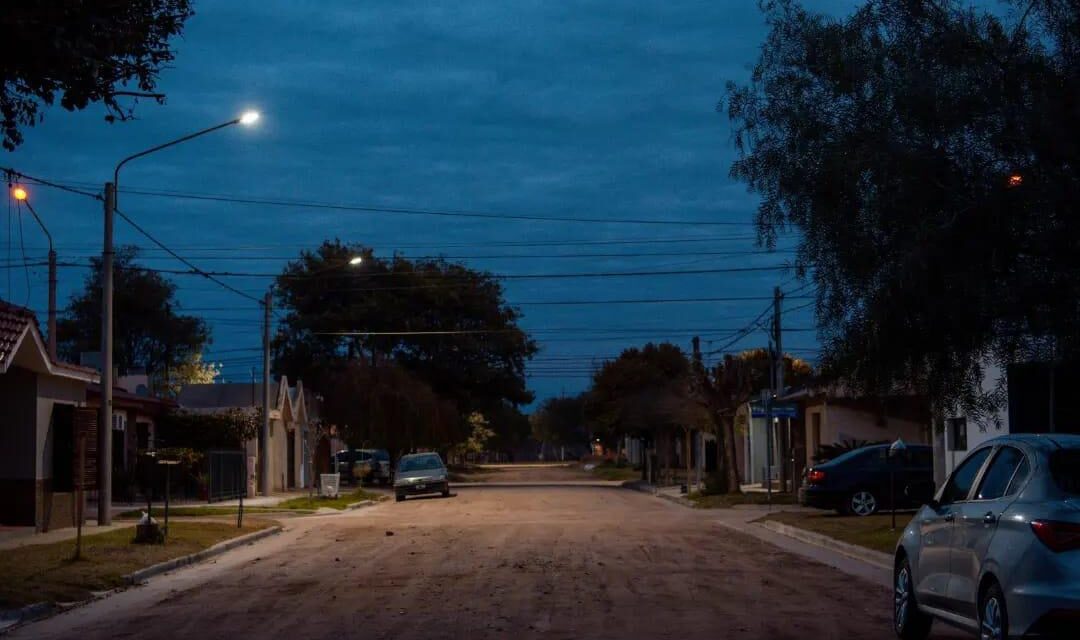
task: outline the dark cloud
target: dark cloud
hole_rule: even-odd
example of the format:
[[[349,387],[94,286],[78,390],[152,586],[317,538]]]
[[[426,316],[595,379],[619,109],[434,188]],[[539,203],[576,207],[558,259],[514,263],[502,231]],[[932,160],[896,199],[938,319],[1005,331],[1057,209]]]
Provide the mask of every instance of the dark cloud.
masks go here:
[[[230,130],[133,163],[123,174],[122,184],[160,189],[394,206],[569,216],[751,222],[756,200],[726,176],[733,156],[726,119],[714,111],[727,80],[745,80],[765,32],[761,16],[752,0],[639,2],[622,1],[381,2],[232,0],[198,3],[174,66],[161,78],[168,105],[140,104],[137,121],[107,126],[96,108],[73,115],[54,108],[21,149],[2,160],[29,173],[96,184],[107,179],[117,158],[257,106],[266,114],[256,130]],[[694,252],[754,249],[751,227],[650,226],[490,221],[231,205],[128,195],[121,207],[172,245],[196,256],[206,267],[270,271],[282,265],[266,260],[215,260],[230,246],[229,256],[290,255],[329,236],[368,243],[385,253],[414,245],[489,244],[528,240],[559,241],[638,238],[711,237],[713,242],[665,247],[686,256],[472,261],[473,265],[502,273],[718,267],[775,264],[790,256],[706,257]],[[523,306],[526,326],[533,329],[655,327],[658,334],[716,326],[711,339],[755,316],[763,305],[756,302],[612,307]],[[510,301],[742,295],[766,295],[791,274],[754,273],[616,280],[512,281],[506,285]],[[36,200],[63,252],[84,256],[100,249],[100,211],[95,203],[64,194],[42,193]],[[216,349],[258,346],[258,310],[207,282],[183,277],[182,298],[189,307],[237,306],[214,321]],[[626,346],[605,333],[540,333],[545,357],[609,355]],[[541,396],[582,388],[584,378],[555,378],[546,373],[533,384]],[[508,248],[526,256],[588,250],[589,247]],[[591,246],[595,252],[655,252],[665,246]],[[30,300],[43,307],[44,273],[36,273]],[[18,303],[26,294],[20,276],[3,292]],[[250,363],[232,359],[229,376],[242,379]],[[242,279],[239,286],[258,294],[268,282]],[[830,11],[848,8],[852,1],[811,3]],[[65,272],[64,293],[79,285],[78,272]],[[441,249],[443,253],[483,254],[481,247]],[[141,241],[119,222],[120,241]],[[798,334],[791,344],[811,345],[812,334]],[[406,253],[439,251],[407,248]]]

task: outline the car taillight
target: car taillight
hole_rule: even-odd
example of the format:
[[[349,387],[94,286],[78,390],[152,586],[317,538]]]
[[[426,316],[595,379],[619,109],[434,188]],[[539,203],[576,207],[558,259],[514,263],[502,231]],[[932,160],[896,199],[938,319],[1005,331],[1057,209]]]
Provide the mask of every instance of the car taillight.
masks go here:
[[[826,476],[826,472],[819,470],[813,469],[808,472],[808,479],[810,483],[819,483],[824,481]]]
[[[1031,522],[1031,528],[1040,541],[1055,552],[1062,552],[1080,549],[1080,524],[1052,521],[1036,520]]]

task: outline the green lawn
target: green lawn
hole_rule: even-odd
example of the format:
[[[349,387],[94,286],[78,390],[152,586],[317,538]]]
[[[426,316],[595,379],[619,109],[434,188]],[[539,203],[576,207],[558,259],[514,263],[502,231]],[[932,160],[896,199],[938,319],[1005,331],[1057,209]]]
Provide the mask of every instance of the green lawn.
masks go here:
[[[169,512],[170,517],[210,517],[214,516],[229,517],[235,517],[237,512],[237,506],[224,506],[203,505],[199,506],[192,506],[170,507]],[[310,513],[314,510],[294,509],[286,509],[279,507],[249,507],[245,505],[243,514],[281,514],[285,513],[298,514]],[[136,509],[119,513],[116,518],[125,519],[139,519],[145,509]],[[153,507],[152,516],[158,520],[162,520],[164,516],[164,506],[156,503]]]
[[[640,479],[642,472],[631,467],[619,467],[608,465],[602,465],[594,468],[591,472],[596,479],[610,481],[628,481]]]
[[[345,509],[347,505],[367,500],[379,501],[386,497],[381,494],[371,492],[361,489],[357,489],[347,494],[341,494],[336,498],[326,498],[318,496],[310,497],[299,497],[287,500],[277,505],[277,509],[298,510],[315,510],[321,508],[330,508],[340,510]]]
[[[696,508],[728,508],[738,505],[768,505],[768,494],[763,492],[747,492],[739,494],[704,495],[700,493],[691,493],[688,498]],[[795,504],[796,500],[794,494],[774,492],[772,496],[772,505],[786,505]]]
[[[74,539],[61,542],[26,546],[0,551],[0,609],[14,608],[38,602],[74,601],[88,598],[92,592],[122,586],[122,576],[156,563],[193,553],[225,540],[271,526],[273,521],[245,520],[244,527],[239,529],[233,524],[213,522],[170,522],[169,538],[164,545],[133,544],[134,528],[119,529],[99,534],[83,536],[83,560],[72,561],[75,544]]]
[[[852,544],[891,554],[895,549],[896,544],[904,529],[912,517],[912,513],[898,513],[896,520],[896,531],[891,530],[891,515],[886,513],[863,517],[842,515],[830,512],[816,513],[798,513],[783,512],[770,514],[761,520],[772,520],[825,535]]]

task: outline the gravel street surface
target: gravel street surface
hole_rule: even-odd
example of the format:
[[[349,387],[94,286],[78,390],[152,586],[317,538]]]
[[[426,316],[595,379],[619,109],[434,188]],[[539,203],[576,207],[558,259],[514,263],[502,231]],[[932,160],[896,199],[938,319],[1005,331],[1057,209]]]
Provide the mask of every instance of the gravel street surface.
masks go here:
[[[215,561],[164,575],[143,586],[16,631],[16,638],[73,638],[179,637],[192,639],[252,637],[429,639],[434,638],[608,638],[891,639],[889,591],[718,526],[708,511],[689,509],[625,489],[584,487],[513,487],[464,490],[450,498],[412,499],[333,516],[290,519],[283,534],[226,554]]]

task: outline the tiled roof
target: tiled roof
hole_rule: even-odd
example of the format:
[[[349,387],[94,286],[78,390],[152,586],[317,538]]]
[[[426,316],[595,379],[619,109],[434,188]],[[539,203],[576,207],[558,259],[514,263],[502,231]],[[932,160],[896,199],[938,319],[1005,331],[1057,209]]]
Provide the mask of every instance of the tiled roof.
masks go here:
[[[28,326],[32,324],[36,325],[36,319],[33,313],[28,309],[7,303],[0,299],[0,364],[8,360]]]
[[[9,359],[16,348],[28,327],[40,336],[36,315],[29,309],[0,300],[0,368]],[[58,370],[82,376],[90,375],[95,376],[98,372],[94,369],[49,359],[54,371]]]

